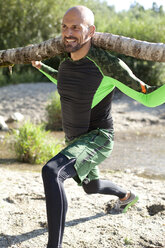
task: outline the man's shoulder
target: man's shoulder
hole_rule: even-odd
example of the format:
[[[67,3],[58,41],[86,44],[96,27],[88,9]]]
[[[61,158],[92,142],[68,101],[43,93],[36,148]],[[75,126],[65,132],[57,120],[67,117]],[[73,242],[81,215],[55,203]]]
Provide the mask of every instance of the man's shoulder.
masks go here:
[[[88,54],[88,57],[93,58],[91,59],[96,60],[104,63],[108,62],[109,63],[116,63],[120,60],[118,58],[110,53],[110,51],[108,51],[99,47],[92,45]]]
[[[119,63],[119,59],[115,56],[110,53],[110,52],[99,47],[94,46],[92,45],[90,50],[88,54],[88,59],[89,57],[91,61],[92,59],[102,71],[106,74],[110,71],[110,68],[115,68]]]

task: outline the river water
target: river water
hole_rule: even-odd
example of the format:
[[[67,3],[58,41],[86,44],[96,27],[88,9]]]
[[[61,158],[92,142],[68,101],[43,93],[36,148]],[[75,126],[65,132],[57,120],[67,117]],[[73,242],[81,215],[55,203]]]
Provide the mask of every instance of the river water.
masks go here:
[[[160,178],[165,179],[165,127],[162,126],[158,127],[154,126],[150,126],[137,131],[124,131],[116,132],[115,137],[115,143],[113,151],[110,157],[103,162],[100,166],[100,170],[129,170],[134,171],[144,176],[155,178]],[[5,167],[16,170],[35,171],[41,171],[42,165],[33,165],[18,163],[15,156],[14,152],[10,148],[10,143],[1,140],[0,145],[0,167]],[[52,135],[59,139],[64,139],[64,132],[53,132]],[[1,132],[0,137],[4,136],[6,134]]]
[[[163,178],[165,179],[165,127],[161,126],[160,127],[152,126],[136,132],[122,132],[116,133],[115,139],[115,143],[113,151],[110,157],[102,163],[102,169],[106,169],[109,168],[117,170],[121,170],[129,169],[133,171],[137,171],[137,172],[147,176]]]

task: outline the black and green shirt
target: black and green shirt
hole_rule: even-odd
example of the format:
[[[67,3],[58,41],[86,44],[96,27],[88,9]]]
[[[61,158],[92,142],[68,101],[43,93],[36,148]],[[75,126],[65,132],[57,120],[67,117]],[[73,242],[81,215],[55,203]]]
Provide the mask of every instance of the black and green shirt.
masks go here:
[[[58,72],[54,69],[43,64],[41,72],[45,74],[50,80],[57,84],[57,88],[60,95],[62,112],[63,128],[67,138],[71,140],[85,133],[98,128],[109,129],[113,129],[113,123],[111,113],[111,106],[113,91],[116,86],[119,89],[124,93],[129,96],[147,106],[152,107],[159,105],[165,102],[165,85],[160,87],[150,86],[144,83],[136,77],[124,62],[103,49],[92,46],[85,57],[77,61],[73,61],[68,54],[62,54],[61,61]],[[125,78],[125,82],[121,82],[123,78]]]

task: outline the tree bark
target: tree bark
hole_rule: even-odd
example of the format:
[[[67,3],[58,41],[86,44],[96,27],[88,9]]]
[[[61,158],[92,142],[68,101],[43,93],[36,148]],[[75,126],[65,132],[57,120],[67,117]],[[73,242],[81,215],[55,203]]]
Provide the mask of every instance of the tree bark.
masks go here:
[[[112,34],[108,33],[95,33],[95,35],[93,39],[93,44],[104,49],[122,54],[140,59],[158,62],[165,62],[165,44],[163,43],[153,43],[145,41],[138,40],[127,37]]]
[[[113,51],[140,59],[161,62],[165,62],[165,43],[154,43],[133,39],[126,37],[121,36],[108,33],[98,33],[97,31],[92,39],[92,42],[94,45],[110,51]],[[27,64],[34,60],[44,60],[55,56],[63,52],[64,48],[61,39],[61,37],[57,37],[43,42],[39,44],[31,45],[25,47],[9,49],[0,51],[0,66],[9,66],[13,64]]]
[[[64,46],[63,48],[61,37],[56,37],[58,38],[53,38],[38,44],[35,44],[29,45],[25,47],[14,48],[5,50],[0,50],[0,67],[4,67],[11,66],[15,64],[28,64],[32,62],[30,61],[39,61],[47,59],[55,56],[63,52],[64,50]]]

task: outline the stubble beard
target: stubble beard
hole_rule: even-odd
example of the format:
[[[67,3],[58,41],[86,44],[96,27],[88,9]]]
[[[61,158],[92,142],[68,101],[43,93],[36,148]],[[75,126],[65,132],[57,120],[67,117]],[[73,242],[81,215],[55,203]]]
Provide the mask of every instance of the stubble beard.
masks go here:
[[[87,40],[86,40],[87,38],[87,34],[85,38],[85,39],[86,41],[84,43],[78,43],[78,39],[73,37],[69,37],[69,38],[73,38],[76,39],[77,45],[73,46],[70,44],[66,44],[65,41],[65,37],[63,40],[64,48],[67,53],[73,53],[79,50],[85,45],[87,45],[85,44],[89,41]]]
[[[67,53],[73,53],[77,51],[82,48],[83,45],[79,44],[78,44],[75,46],[73,46],[69,44],[67,46],[64,42],[64,48]]]

